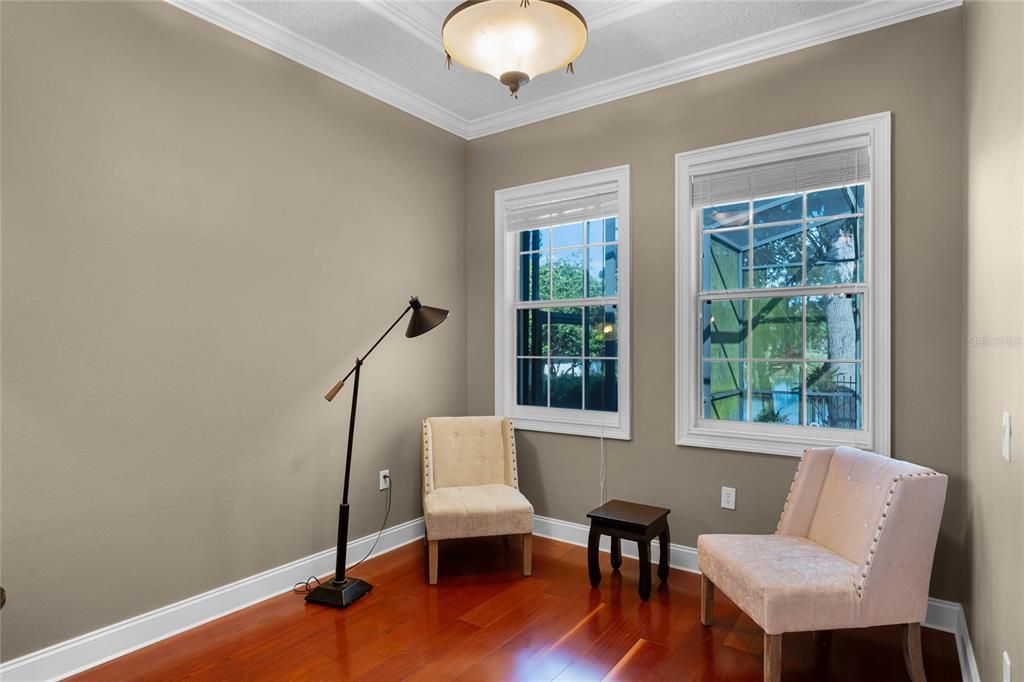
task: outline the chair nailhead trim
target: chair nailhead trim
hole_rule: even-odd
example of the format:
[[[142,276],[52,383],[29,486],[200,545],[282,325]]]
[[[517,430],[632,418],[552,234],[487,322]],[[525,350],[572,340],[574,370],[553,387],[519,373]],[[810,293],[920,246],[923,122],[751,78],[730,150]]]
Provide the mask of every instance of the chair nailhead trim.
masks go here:
[[[800,469],[807,452],[805,449],[803,454],[798,462],[797,468],[795,472],[793,480],[790,485],[784,505],[775,531],[777,535],[781,528],[782,523],[787,511],[793,491],[800,474]]]
[[[863,588],[870,569],[871,562],[871,558],[875,555],[884,525],[888,515],[888,510],[891,506],[900,481],[901,479],[925,476],[935,476],[938,472],[930,471],[925,472],[902,474],[892,478],[892,486],[889,491],[877,529],[880,532],[873,538],[873,542],[869,550],[869,554],[864,563],[864,568],[861,575],[862,581],[855,586],[858,592],[858,597],[862,597]]]

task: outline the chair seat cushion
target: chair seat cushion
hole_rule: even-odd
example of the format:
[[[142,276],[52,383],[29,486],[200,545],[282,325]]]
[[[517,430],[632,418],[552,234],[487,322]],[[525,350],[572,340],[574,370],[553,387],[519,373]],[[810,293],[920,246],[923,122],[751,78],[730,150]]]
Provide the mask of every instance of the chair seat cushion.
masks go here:
[[[857,566],[845,558],[803,537],[784,535],[701,535],[698,539],[698,563],[702,573],[769,634],[802,631],[858,627],[860,604],[855,581]]]
[[[533,533],[533,506],[516,488],[501,484],[486,485],[447,487],[436,489],[426,495],[423,501],[427,539],[432,540]]]

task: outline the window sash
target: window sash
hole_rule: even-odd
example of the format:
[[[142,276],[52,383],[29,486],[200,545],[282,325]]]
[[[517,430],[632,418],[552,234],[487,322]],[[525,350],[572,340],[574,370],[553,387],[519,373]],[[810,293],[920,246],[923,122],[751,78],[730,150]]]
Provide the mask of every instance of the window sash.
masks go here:
[[[863,238],[867,239],[869,229],[866,211],[820,216],[808,216],[808,195],[834,189],[841,189],[851,186],[826,184],[820,187],[812,186],[788,194],[754,195],[729,199],[731,203],[747,203],[746,224],[734,227],[719,227],[705,230],[704,211],[721,203],[694,205],[691,211],[691,222],[699,240],[716,235],[747,234],[747,247],[736,253],[748,252],[750,264],[742,268],[747,287],[740,289],[718,290],[704,288],[704,250],[702,245],[698,248],[697,257],[701,283],[699,295],[724,291],[791,291],[801,288],[812,288],[816,286],[834,286],[807,284],[811,268],[808,257],[809,225],[836,222],[852,219],[864,221]],[[780,267],[779,264],[755,265],[757,250],[760,246],[756,239],[757,231],[781,226],[792,226],[792,234],[780,235],[776,239],[786,238],[799,234],[801,239],[801,261],[797,263],[787,263],[786,266],[799,266],[801,270],[801,285],[766,287],[755,286],[755,275],[758,270],[767,270]],[[756,223],[756,202],[795,195],[800,195],[801,209],[800,218]],[[870,200],[870,183],[857,181],[852,185],[863,185],[865,208]],[[865,253],[862,260],[856,253],[854,260],[863,269],[867,267],[869,254]],[[848,282],[836,286],[852,286],[860,282]]]
[[[742,296],[723,300],[748,301],[752,302],[761,298],[801,298],[801,324],[800,354],[792,357],[755,357],[754,352],[754,311],[744,311],[744,352],[742,356],[730,357],[708,357],[703,352],[704,321],[702,312],[698,312],[695,336],[702,341],[696,345],[699,366],[695,401],[701,405],[698,421],[702,423],[725,423],[737,425],[764,424],[753,418],[754,384],[754,366],[758,364],[788,364],[799,365],[800,373],[799,402],[800,406],[800,422],[796,424],[781,424],[776,427],[791,430],[797,428],[812,428],[832,431],[839,427],[813,425],[806,423],[809,419],[810,394],[808,379],[808,366],[813,364],[856,365],[859,369],[859,412],[860,428],[844,430],[856,433],[862,433],[866,427],[866,416],[871,405],[870,386],[864,355],[864,338],[869,319],[866,294],[858,292],[861,296],[859,310],[860,336],[858,340],[861,357],[846,358],[840,357],[815,358],[808,354],[808,318],[809,298],[816,294],[750,297]],[[704,403],[704,365],[709,363],[728,364],[743,364],[744,386],[745,420],[712,419],[705,416]],[[832,291],[829,295],[845,295],[848,291]]]

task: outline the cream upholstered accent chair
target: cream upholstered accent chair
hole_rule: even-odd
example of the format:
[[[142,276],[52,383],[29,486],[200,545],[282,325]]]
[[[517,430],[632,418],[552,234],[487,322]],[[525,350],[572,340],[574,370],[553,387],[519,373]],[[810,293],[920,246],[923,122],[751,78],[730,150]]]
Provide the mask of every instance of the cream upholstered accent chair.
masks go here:
[[[902,624],[904,659],[913,682],[925,682],[919,626],[926,614],[931,570],[947,485],[947,476],[920,466],[848,447],[804,450],[774,535],[701,535],[698,539],[698,564],[702,573],[701,622],[710,626],[715,585],[764,630],[764,680],[778,681],[781,674],[782,633]]]
[[[438,544],[441,540],[490,536],[519,535],[523,537],[523,574],[529,576],[532,572],[533,506],[519,491],[514,432],[512,421],[506,417],[431,417],[423,421],[423,504],[429,560],[429,584],[437,584]]]

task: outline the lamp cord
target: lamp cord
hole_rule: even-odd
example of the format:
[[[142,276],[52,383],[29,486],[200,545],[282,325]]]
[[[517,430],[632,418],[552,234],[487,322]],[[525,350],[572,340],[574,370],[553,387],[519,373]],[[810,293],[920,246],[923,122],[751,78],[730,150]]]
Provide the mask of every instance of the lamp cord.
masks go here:
[[[386,474],[385,478],[388,484],[387,489],[386,505],[384,517],[380,528],[372,545],[364,557],[350,566],[346,568],[346,571],[357,567],[371,556],[384,532],[389,517],[392,497],[391,476]],[[311,576],[305,581],[296,582],[293,588],[293,592],[300,593],[308,593],[321,584],[320,580],[315,576]]]

